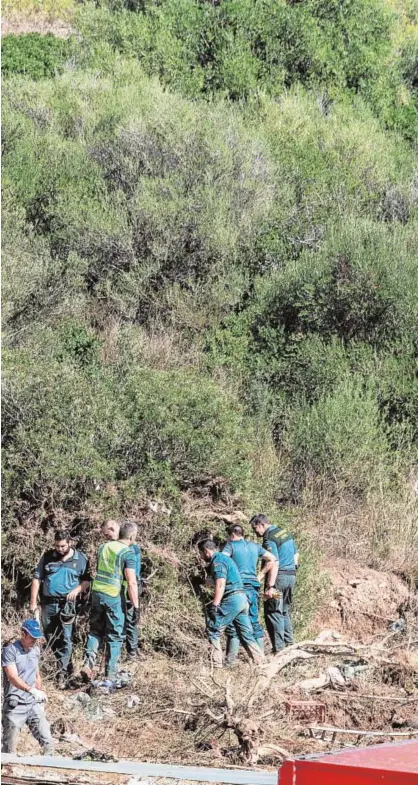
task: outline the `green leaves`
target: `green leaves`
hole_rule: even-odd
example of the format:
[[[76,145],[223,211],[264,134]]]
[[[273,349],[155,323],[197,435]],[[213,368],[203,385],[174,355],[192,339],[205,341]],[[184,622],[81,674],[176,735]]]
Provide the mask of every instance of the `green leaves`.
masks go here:
[[[55,76],[63,70],[64,64],[70,55],[71,47],[71,40],[58,38],[49,32],[45,35],[38,33],[28,33],[21,35],[8,34],[4,37],[1,44],[2,58],[1,70],[4,75],[21,74],[36,80]]]
[[[158,75],[162,82],[190,98],[222,96],[234,101],[257,99],[263,92],[276,99],[284,96],[287,89],[302,85],[323,94],[325,111],[331,101],[344,99],[351,101],[359,94],[385,124],[400,131],[413,141],[416,124],[416,90],[413,85],[414,45],[403,30],[398,17],[383,0],[308,1],[301,3],[287,3],[274,0],[233,0],[212,4],[189,0],[165,0],[157,5],[127,0],[109,0],[97,9],[83,8],[78,15],[78,26],[83,40],[76,53],[76,62],[109,71],[118,65],[118,55],[137,58],[147,73]]]

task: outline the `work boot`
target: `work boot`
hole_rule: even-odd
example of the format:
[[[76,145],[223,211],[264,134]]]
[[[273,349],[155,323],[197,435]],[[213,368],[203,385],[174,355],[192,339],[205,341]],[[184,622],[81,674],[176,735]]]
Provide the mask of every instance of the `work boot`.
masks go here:
[[[261,664],[264,660],[264,653],[260,649],[257,643],[248,643],[248,652],[251,658],[256,665]]]
[[[259,648],[264,655],[264,638],[260,638],[262,637],[256,639],[256,642]]]
[[[85,682],[89,682],[93,680],[94,676],[94,674],[93,670],[86,665],[85,665],[81,668],[80,673],[80,675],[83,679]]]
[[[130,662],[133,662],[146,659],[146,655],[139,648],[135,650],[127,653],[126,659]]]
[[[223,662],[222,649],[220,639],[211,641],[211,655],[213,666],[216,668],[223,668]]]
[[[235,665],[239,648],[240,643],[238,638],[231,638],[233,637],[227,639],[227,647],[226,654],[225,667],[231,667]]]

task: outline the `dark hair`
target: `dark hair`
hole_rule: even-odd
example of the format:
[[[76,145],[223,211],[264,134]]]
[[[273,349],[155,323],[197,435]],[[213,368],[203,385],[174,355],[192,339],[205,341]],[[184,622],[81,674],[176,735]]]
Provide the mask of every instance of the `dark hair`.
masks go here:
[[[120,523],[119,539],[130,539],[134,534],[136,537],[137,531],[137,525],[134,521],[130,520],[122,520]]]
[[[263,514],[256,514],[251,518],[249,524],[250,522],[251,527],[254,527],[255,525],[260,524],[265,525],[270,523],[270,522],[267,516]]]
[[[217,550],[217,547],[214,541],[210,539],[205,539],[207,540],[203,540],[198,543],[198,548],[201,552],[205,549],[212,551]]]
[[[68,542],[71,540],[71,535],[69,531],[64,529],[60,529],[55,531],[54,536],[54,541],[60,541],[64,540]]]
[[[229,525],[227,530],[229,535],[237,534],[239,536],[244,536],[244,531],[242,527],[238,524],[233,524]]]

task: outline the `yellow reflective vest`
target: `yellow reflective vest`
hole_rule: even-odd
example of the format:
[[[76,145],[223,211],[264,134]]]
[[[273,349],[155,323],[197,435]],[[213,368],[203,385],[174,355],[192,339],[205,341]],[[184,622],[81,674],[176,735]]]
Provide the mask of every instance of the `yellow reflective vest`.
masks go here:
[[[108,541],[100,546],[98,553],[98,558],[97,573],[92,585],[92,590],[105,594],[111,597],[117,597],[121,592],[122,583],[124,579],[125,557],[128,554],[132,554],[133,562],[133,567],[135,567],[135,558],[129,547],[118,541]]]

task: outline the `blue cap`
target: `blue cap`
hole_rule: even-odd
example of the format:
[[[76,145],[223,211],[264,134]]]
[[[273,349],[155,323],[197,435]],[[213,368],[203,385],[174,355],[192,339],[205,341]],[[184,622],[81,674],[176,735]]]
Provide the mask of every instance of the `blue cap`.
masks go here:
[[[22,630],[29,634],[32,638],[37,639],[44,637],[42,631],[38,622],[34,619],[29,619],[24,621],[22,625]]]

